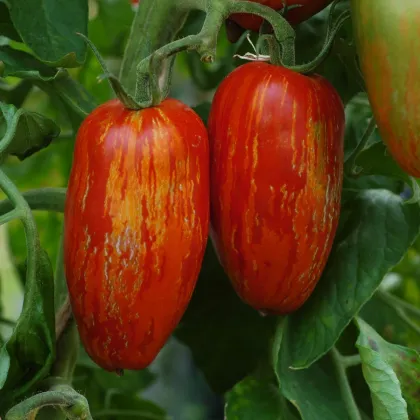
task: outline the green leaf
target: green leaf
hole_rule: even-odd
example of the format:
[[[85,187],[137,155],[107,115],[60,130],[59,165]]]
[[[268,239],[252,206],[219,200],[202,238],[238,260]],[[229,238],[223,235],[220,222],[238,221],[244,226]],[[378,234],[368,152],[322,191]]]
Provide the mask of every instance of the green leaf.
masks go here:
[[[376,142],[363,150],[356,159],[356,166],[361,171],[359,175],[384,175],[400,179],[409,183],[409,177],[399,166],[389,153],[385,145],[381,142]]]
[[[48,81],[60,76],[63,72],[57,72],[57,69],[51,68],[47,66],[28,53],[14,49],[6,45],[0,46],[0,61],[3,62],[4,68],[0,73],[0,77],[4,77],[13,76],[27,79]]]
[[[0,0],[0,35],[1,35],[16,41],[20,41],[20,37],[13,25],[12,21],[11,21],[8,7],[5,0]]]
[[[365,190],[346,202],[342,210],[340,224],[332,251],[322,277],[314,292],[302,309],[290,316],[290,351],[292,355],[291,365],[297,368],[304,368],[309,366],[330,350],[345,328],[362,307],[372,296],[386,273],[400,261],[419,233],[420,225],[420,209],[418,205],[404,203],[400,197],[386,190]]]
[[[357,58],[356,49],[353,40],[353,33],[350,18],[343,26],[337,35],[329,55],[315,71],[325,77],[332,83],[339,93],[344,103],[347,103],[355,94],[364,90],[364,84],[360,72],[357,67]],[[297,62],[302,63],[311,61],[321,49],[325,39],[327,28],[327,23],[330,9],[326,9],[310,19],[300,24],[296,27],[297,38],[296,43]],[[348,8],[347,2],[342,2],[337,5],[336,10],[336,15]]]
[[[27,271],[27,275],[23,308],[12,335],[0,351],[0,413],[10,406],[13,401],[30,390],[34,385],[48,374],[55,356],[54,287],[53,273],[48,256],[42,248],[32,250],[36,253],[36,265]]]
[[[9,140],[8,146],[3,153],[14,155],[22,160],[30,156],[36,152],[48,146],[54,138],[58,136],[60,132],[59,127],[51,120],[39,114],[15,108],[13,105],[7,105],[0,102],[0,137],[8,136]]]
[[[0,80],[0,101],[10,104],[14,105],[15,107],[20,108],[31,90],[33,86],[30,80],[25,80],[15,85],[11,85],[4,83]]]
[[[275,318],[263,317],[256,311],[243,303],[233,290],[229,280],[219,263],[216,255],[210,242],[207,248],[198,282],[188,309],[176,331],[175,335],[191,349],[195,362],[203,372],[210,386],[218,393],[223,393],[229,389],[256,367],[260,358],[265,356],[274,328]]]
[[[394,306],[381,299],[376,293],[373,298],[363,307],[359,314],[362,319],[375,328],[376,331],[387,340],[395,344],[404,345],[410,347],[420,347],[420,337],[416,330],[403,319],[401,317],[399,310]]]
[[[70,67],[80,66],[84,61],[86,53],[86,44],[76,33],[87,34],[88,8],[87,0],[45,0],[41,3],[37,0],[8,0],[10,5],[10,16],[17,31],[23,40],[33,51],[36,56],[43,62],[51,66]]]
[[[125,371],[121,378],[116,375],[105,371],[92,361],[82,346],[80,346],[78,362],[75,371],[73,380],[74,386],[86,396],[88,400],[95,420],[100,413],[100,418],[106,419],[110,418],[114,419],[121,415],[123,419],[124,414],[113,414],[108,410],[129,410],[142,408],[154,412],[161,418],[162,410],[148,401],[138,399],[137,395],[149,386],[154,382],[155,377],[147,368],[140,371]],[[122,392],[127,398],[125,402],[121,401],[119,396]]]
[[[291,367],[293,359],[293,349],[291,345],[292,330],[293,326],[287,320],[284,324],[279,326],[276,335],[276,342],[273,353],[273,364],[279,382],[282,395],[290,401],[298,410],[303,420],[348,420],[347,409],[340,392],[340,387],[337,380],[331,358],[328,356],[313,364],[309,368],[301,370],[296,370]],[[281,349],[280,353],[277,348]]]
[[[71,118],[73,127],[76,132],[78,127],[85,117],[97,106],[96,102],[88,91],[85,90],[81,84],[76,82],[70,77],[58,78],[51,82],[51,86],[55,93],[58,94]]]
[[[94,18],[89,21],[89,37],[99,51],[104,55],[119,57],[123,55],[127,39],[129,35],[132,22],[134,16],[130,6],[130,2],[125,0],[115,1],[99,0],[97,3],[97,11]]]
[[[388,343],[381,337],[367,324],[362,319],[357,319],[357,324],[360,330],[360,334],[357,343],[362,360],[362,367],[365,378],[371,390],[375,420],[401,420],[410,419],[415,420],[420,419],[420,355],[416,350]]]
[[[264,420],[295,420],[297,419],[286,406],[286,402],[280,393],[278,387],[266,380],[262,380],[253,376],[248,377],[236,384],[232,390],[228,392],[226,396],[225,415],[225,420],[253,420],[257,419]]]

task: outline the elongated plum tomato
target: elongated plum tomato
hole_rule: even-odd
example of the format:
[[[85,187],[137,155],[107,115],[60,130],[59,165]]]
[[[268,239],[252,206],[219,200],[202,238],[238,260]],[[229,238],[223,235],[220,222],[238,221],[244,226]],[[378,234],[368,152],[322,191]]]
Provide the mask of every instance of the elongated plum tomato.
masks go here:
[[[407,0],[403,2],[399,0],[351,0],[352,17],[357,47],[362,71],[365,81],[368,95],[381,136],[393,157],[406,172],[415,177],[420,177],[420,54],[420,0]]]
[[[222,82],[215,95],[209,118],[211,206],[211,236],[220,259],[238,294],[246,303],[263,312],[281,314],[292,312],[301,306],[312,292],[326,263],[335,234],[339,216],[342,183],[344,116],[343,105],[337,93],[328,81],[319,76],[304,76],[284,68],[261,62],[253,62],[239,67]]]
[[[200,269],[208,234],[209,204],[209,164],[207,132],[199,117],[189,108],[177,100],[168,99],[159,106],[138,111],[127,111],[118,100],[112,100],[96,108],[82,124],[77,136],[65,210],[65,269],[72,307],[84,347],[95,362],[106,370],[142,369],[151,363],[181,318],[191,297]]]
[[[287,6],[300,5],[300,7],[287,11],[286,19],[293,25],[303,22],[322,10],[330,4],[333,0],[249,0],[249,1],[262,4],[272,8],[275,10],[279,10],[283,9],[284,5],[287,4]],[[258,31],[263,21],[261,17],[249,14],[233,14],[230,18],[246,29]]]

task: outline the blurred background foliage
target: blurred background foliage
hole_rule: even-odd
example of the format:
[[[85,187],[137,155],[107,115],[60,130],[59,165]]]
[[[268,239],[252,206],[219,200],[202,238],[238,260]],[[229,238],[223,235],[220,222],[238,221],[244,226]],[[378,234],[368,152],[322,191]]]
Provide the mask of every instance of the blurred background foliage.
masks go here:
[[[207,308],[211,312],[204,324],[186,332],[181,329],[177,336],[188,341],[188,334],[194,338],[189,340],[190,348],[221,354],[218,367],[200,365],[200,370],[193,361],[190,349],[173,336],[149,370],[138,373],[128,373],[120,379],[99,369],[81,349],[74,382],[75,389],[88,397],[94,418],[113,419],[131,418],[164,419],[165,412],[174,419],[193,420],[222,420],[224,406],[223,393],[248,373],[249,365],[240,365],[241,354],[249,361],[259,349],[254,348],[254,336],[248,342],[226,338],[226,346],[233,346],[231,350],[221,348],[225,336],[220,336],[219,324],[234,322],[231,317],[232,308],[241,304],[227,285],[206,287],[204,279],[200,279],[202,285],[198,292],[219,305]],[[14,101],[23,101],[23,107],[50,117],[61,127],[61,135],[47,148],[21,162],[15,157],[9,157],[4,165],[5,170],[21,191],[44,187],[65,187],[71,166],[73,144],[75,135],[71,121],[53,99],[35,85],[20,86],[21,99],[18,95],[17,85],[21,81],[10,77],[1,81],[1,94],[5,96],[8,90],[15,89]],[[252,49],[246,40],[239,46],[229,43],[224,29],[220,35],[217,62],[203,65],[195,53],[182,53],[176,60],[172,94],[197,110],[205,120],[216,85],[242,60],[232,57],[236,53],[244,53]],[[347,106],[346,153],[351,153],[365,130],[371,114],[366,96],[362,93],[363,83],[357,68],[350,22],[341,31],[330,56],[318,70],[334,84]],[[20,223],[16,221],[0,227],[0,340],[5,340],[11,332],[22,306],[26,251],[24,232]],[[111,72],[117,75],[134,14],[128,0],[89,0],[89,36],[104,58]],[[363,317],[388,341],[420,349],[420,323],[405,320],[404,315],[378,297],[374,297],[362,310]],[[404,258],[386,278],[383,287],[394,292],[396,296],[420,308],[420,238],[410,249]],[[299,62],[309,61],[321,47],[324,38],[327,12],[323,12],[298,27],[297,49]],[[70,70],[72,76],[90,92],[98,104],[108,100],[112,94],[108,83],[97,78],[103,73],[97,61],[90,52],[83,67]],[[54,268],[57,259],[63,220],[62,214],[37,211],[35,215],[42,246],[47,251]],[[345,189],[384,188],[404,194],[404,182],[384,175],[366,175],[355,178],[346,173]],[[357,390],[356,397],[367,413],[371,410],[365,399],[357,396],[368,392],[359,368],[350,377]],[[340,340],[339,345],[342,352],[352,353],[357,332],[350,326]],[[192,13],[182,34],[199,32],[203,18],[202,13]],[[0,43],[8,43],[17,48],[25,48],[22,44],[1,38]],[[247,325],[257,326],[258,322],[252,314]],[[247,320],[248,313],[245,309],[237,316]],[[196,309],[194,303],[186,316],[193,316]],[[211,333],[212,324],[217,330],[216,334]],[[225,358],[228,351],[232,357]]]

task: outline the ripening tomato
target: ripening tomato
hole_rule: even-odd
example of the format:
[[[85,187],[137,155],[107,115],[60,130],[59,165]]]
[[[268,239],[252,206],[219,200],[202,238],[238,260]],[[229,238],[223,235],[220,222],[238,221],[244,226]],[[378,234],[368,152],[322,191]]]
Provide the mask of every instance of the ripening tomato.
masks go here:
[[[248,0],[250,1],[262,4],[272,8],[275,10],[279,10],[283,9],[285,3],[289,6],[299,5],[302,6],[288,11],[286,18],[291,24],[295,25],[308,19],[328,6],[333,0]],[[263,19],[258,16],[247,14],[235,14],[230,17],[243,27],[254,31],[258,31],[263,21]]]
[[[138,6],[139,6],[140,0],[130,0],[131,4],[133,10],[137,10]]]
[[[180,320],[191,297],[200,269],[208,234],[209,210],[209,157],[207,132],[203,123],[192,110],[177,100],[167,99],[159,106],[138,111],[126,110],[118,100],[112,100],[96,108],[82,124],[77,136],[65,210],[65,264],[67,281],[73,310],[83,344],[94,361],[106,370],[142,369],[151,363]]]
[[[399,0],[351,0],[351,6],[356,42],[362,71],[365,81],[368,95],[376,122],[381,135],[391,154],[403,169],[412,176],[420,177],[420,54],[420,0],[407,0],[403,2]]]
[[[220,259],[238,294],[246,303],[263,312],[281,314],[292,312],[301,306],[312,292],[323,270],[331,249],[339,217],[342,182],[344,122],[344,110],[340,97],[328,81],[317,75],[305,76],[279,66],[261,62],[254,62],[240,66],[221,83],[214,98],[209,119],[211,214],[211,236]]]

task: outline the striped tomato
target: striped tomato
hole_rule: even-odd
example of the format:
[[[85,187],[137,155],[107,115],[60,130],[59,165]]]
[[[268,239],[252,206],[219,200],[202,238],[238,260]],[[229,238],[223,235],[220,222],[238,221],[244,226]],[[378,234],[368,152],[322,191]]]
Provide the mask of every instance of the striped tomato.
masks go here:
[[[208,141],[205,127],[197,115],[189,108],[177,100],[169,99],[157,107],[136,111],[126,110],[118,100],[112,100],[95,109],[82,124],[77,136],[65,210],[65,262],[67,281],[73,310],[83,344],[94,361],[106,370],[141,369],[151,363],[181,318],[191,297],[200,269],[208,234],[209,204],[209,182]]]
[[[289,313],[300,307],[312,292],[326,263],[335,234],[339,216],[342,181],[344,118],[343,105],[335,89],[321,76],[305,76],[284,68],[261,62],[254,62],[240,66],[223,81],[216,92],[209,119],[211,207],[211,235],[222,264],[241,298],[251,306],[264,312],[279,314]]]
[[[403,2],[399,0],[351,0],[351,6],[356,42],[362,71],[366,84],[368,95],[380,133],[390,152],[402,168],[412,176],[420,177],[420,59],[418,52],[420,47],[420,0],[408,0]]]
[[[291,24],[295,25],[308,19],[322,10],[332,2],[332,0],[248,0],[250,1],[262,4],[277,10],[282,10],[286,3],[288,6],[299,5],[300,7],[288,11],[286,18]],[[257,16],[248,14],[235,14],[230,17],[243,27],[254,31],[258,31],[263,21],[263,19]]]

